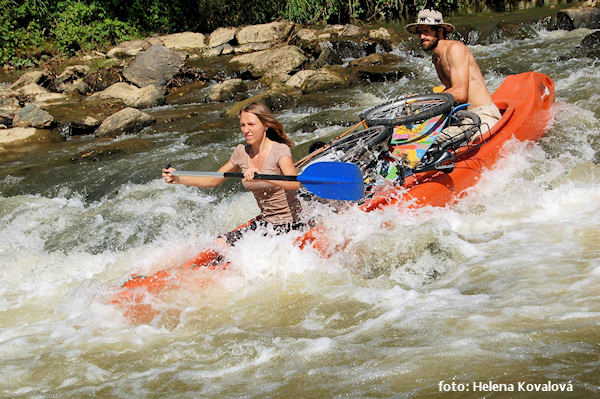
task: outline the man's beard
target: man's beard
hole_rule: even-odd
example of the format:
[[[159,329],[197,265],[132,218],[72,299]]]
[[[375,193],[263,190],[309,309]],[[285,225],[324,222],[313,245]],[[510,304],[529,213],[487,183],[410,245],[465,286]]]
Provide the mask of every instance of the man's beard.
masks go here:
[[[423,50],[428,51],[435,49],[437,47],[439,40],[440,39],[434,38],[430,40],[428,44],[424,44],[424,43],[422,40],[421,45]]]

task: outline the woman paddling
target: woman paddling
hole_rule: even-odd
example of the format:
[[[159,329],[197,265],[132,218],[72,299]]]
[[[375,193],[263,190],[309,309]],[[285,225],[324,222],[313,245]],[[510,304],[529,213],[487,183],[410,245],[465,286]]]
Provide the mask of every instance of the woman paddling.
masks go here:
[[[240,128],[246,139],[246,144],[239,144],[234,151],[228,162],[219,168],[218,172],[224,173],[242,171],[244,178],[242,182],[243,186],[252,192],[261,211],[260,215],[253,219],[250,224],[240,229],[229,232],[218,237],[218,242],[224,245],[224,241],[231,245],[241,238],[244,232],[250,230],[256,230],[259,226],[271,228],[275,233],[281,233],[302,228],[304,224],[299,221],[301,207],[296,191],[301,186],[298,181],[253,180],[255,173],[270,174],[297,175],[297,171],[293,163],[290,149],[294,144],[288,137],[282,125],[274,116],[271,110],[265,105],[258,103],[251,103],[242,109],[240,113]],[[181,184],[203,188],[219,186],[225,179],[223,178],[173,175],[174,168],[162,169],[165,181],[170,184]]]

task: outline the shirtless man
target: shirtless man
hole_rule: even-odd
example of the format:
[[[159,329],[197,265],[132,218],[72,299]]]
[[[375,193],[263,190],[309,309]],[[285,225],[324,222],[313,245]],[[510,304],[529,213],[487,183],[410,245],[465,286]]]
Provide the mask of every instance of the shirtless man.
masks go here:
[[[482,133],[492,128],[501,117],[500,112],[492,100],[479,67],[469,49],[462,42],[446,39],[447,34],[452,33],[455,29],[453,25],[444,22],[441,12],[424,8],[418,14],[417,23],[407,25],[408,32],[419,35],[422,49],[426,51],[432,51],[432,60],[439,78],[446,88],[443,92],[451,94],[457,103],[470,103],[468,110],[480,116]],[[438,136],[438,140],[448,140],[460,130],[447,128]]]

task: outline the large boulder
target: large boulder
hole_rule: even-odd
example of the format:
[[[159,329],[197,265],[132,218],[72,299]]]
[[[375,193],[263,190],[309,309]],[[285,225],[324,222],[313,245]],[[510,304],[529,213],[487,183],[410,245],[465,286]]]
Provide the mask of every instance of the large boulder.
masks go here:
[[[30,127],[42,129],[51,127],[54,123],[54,118],[47,112],[39,108],[32,104],[28,104],[18,112],[15,116],[12,123],[13,127]]]
[[[129,82],[133,83],[139,87],[144,87],[149,85],[164,86],[180,69],[184,65],[185,57],[184,55],[173,50],[162,46],[154,45],[149,48],[138,55],[132,64],[123,71],[123,75]]]
[[[42,81],[45,76],[43,72],[39,71],[31,71],[33,72],[28,72],[24,74],[7,88],[11,91],[16,91],[19,89],[29,85],[36,85]]]
[[[201,51],[207,47],[205,35],[200,33],[192,32],[182,32],[162,36],[158,37],[163,41],[165,47],[171,49],[175,50],[192,51]]]
[[[235,39],[235,36],[238,31],[238,28],[232,27],[222,27],[217,29],[210,34],[209,41],[209,47],[214,48],[229,43]]]
[[[299,48],[295,46],[284,46],[278,48],[240,55],[233,57],[230,61],[230,65],[240,73],[249,73],[254,77],[258,78],[267,73],[290,73],[296,71],[303,64],[307,61],[307,58]]]
[[[13,145],[26,142],[26,141],[40,132],[40,130],[33,128],[16,127],[11,129],[0,129],[0,150],[6,145]]]
[[[556,20],[556,29],[573,30],[579,28],[600,29],[600,9],[595,7],[579,7],[577,8],[566,9],[557,13]]]
[[[280,42],[285,41],[293,30],[295,25],[294,23],[285,21],[278,21],[270,23],[248,26],[239,30],[236,34],[237,41],[240,45],[250,43],[273,42]]]
[[[129,107],[140,108],[144,108],[153,106],[163,104],[165,100],[164,89],[151,85],[146,86],[142,88],[137,88],[137,87],[124,82],[120,82],[112,85],[103,91],[95,93],[87,98],[88,101],[100,99],[119,99]]]
[[[317,71],[311,70],[302,70],[300,71],[299,71],[287,80],[285,84],[288,86],[295,88],[300,89],[305,81]]]
[[[95,133],[98,137],[112,136],[111,137],[126,133],[137,133],[145,127],[154,123],[155,118],[148,114],[133,108],[126,108],[106,118],[98,128]]]
[[[322,92],[327,90],[348,87],[353,84],[357,83],[357,79],[349,71],[342,67],[338,66],[326,66],[308,77],[302,84],[302,92],[306,94]]]

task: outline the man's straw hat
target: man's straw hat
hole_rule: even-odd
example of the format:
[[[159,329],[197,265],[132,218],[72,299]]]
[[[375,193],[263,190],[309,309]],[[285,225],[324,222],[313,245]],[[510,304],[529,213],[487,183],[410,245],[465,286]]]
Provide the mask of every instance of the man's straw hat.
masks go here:
[[[417,21],[418,22],[407,25],[406,28],[408,32],[413,34],[417,34],[417,29],[422,26],[438,26],[443,28],[449,33],[454,32],[455,28],[452,24],[444,23],[442,14],[438,11],[431,9],[424,9],[418,12]]]

